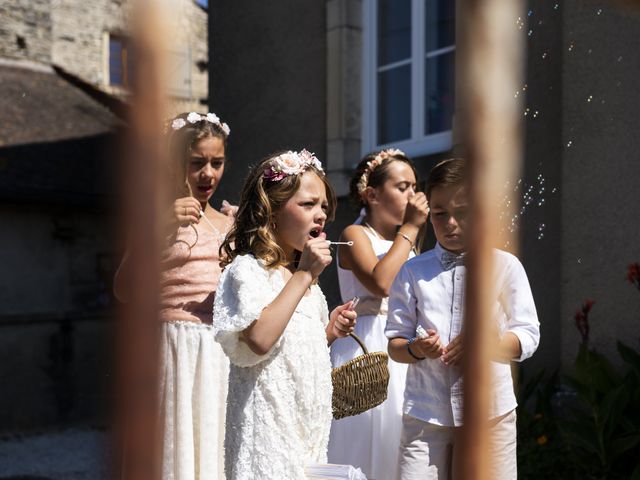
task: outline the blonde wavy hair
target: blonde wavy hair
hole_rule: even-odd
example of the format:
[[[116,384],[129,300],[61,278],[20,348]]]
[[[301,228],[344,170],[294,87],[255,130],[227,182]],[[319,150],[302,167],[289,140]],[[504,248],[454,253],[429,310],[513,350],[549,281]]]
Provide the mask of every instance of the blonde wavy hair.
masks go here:
[[[276,241],[273,222],[273,215],[300,189],[300,178],[302,174],[296,175],[289,175],[278,181],[271,181],[264,177],[264,173],[271,161],[285,152],[275,153],[262,160],[252,168],[245,182],[234,224],[220,247],[220,263],[223,268],[232,262],[237,255],[250,254],[264,261],[267,268],[275,268],[289,265],[285,253]],[[317,175],[324,184],[328,203],[327,214],[327,221],[333,220],[336,207],[336,197],[323,171],[309,165],[303,174],[311,171]]]

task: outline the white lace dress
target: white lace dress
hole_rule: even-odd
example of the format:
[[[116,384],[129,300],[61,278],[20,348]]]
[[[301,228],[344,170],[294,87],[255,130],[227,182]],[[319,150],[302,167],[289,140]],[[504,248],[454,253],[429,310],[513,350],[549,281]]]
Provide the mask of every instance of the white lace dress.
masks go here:
[[[304,466],[310,464],[327,462],[326,454],[332,415],[331,406],[331,366],[325,331],[328,320],[328,310],[325,298],[319,286],[313,285],[308,296],[303,297],[283,334],[274,347],[264,356],[255,355],[240,339],[240,332],[248,327],[274,299],[284,286],[284,279],[279,271],[266,269],[263,263],[249,254],[235,258],[222,274],[214,304],[214,311],[216,339],[230,359],[230,366],[225,443],[225,467],[228,480],[301,480],[305,478]]]

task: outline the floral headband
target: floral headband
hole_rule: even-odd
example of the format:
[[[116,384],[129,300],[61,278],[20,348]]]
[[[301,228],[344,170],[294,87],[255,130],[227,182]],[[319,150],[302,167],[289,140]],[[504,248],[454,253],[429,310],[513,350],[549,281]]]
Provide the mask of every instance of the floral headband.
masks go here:
[[[171,128],[175,131],[180,129],[187,125],[187,123],[194,124],[201,121],[207,121],[213,124],[218,125],[228,138],[230,133],[230,129],[227,123],[221,122],[219,118],[216,114],[212,113],[208,113],[205,115],[201,115],[195,112],[190,112],[187,117],[186,120],[182,118],[175,118],[171,123]]]
[[[320,161],[311,153],[304,148],[302,151],[298,152],[289,151],[278,156],[271,160],[263,173],[263,178],[272,182],[279,181],[288,176],[301,174],[310,167],[313,167],[320,172],[324,172]]]
[[[357,190],[359,194],[362,194],[367,187],[370,175],[377,167],[396,156],[400,155],[405,156],[404,152],[398,149],[386,149],[378,153],[373,160],[369,161],[365,169],[357,183]]]

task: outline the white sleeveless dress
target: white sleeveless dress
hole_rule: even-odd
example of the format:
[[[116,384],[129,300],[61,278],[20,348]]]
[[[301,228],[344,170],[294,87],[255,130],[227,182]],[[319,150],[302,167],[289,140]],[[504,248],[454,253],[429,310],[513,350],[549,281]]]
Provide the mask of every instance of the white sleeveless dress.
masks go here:
[[[369,480],[393,480],[397,479],[399,445],[402,426],[402,412],[407,365],[398,363],[389,358],[389,367],[390,377],[387,400],[380,405],[362,414],[333,421],[330,436],[328,458],[330,463],[349,464],[360,468],[366,475]],[[360,303],[356,309],[358,316],[355,332],[363,341],[370,352],[379,351],[387,352],[388,340],[384,333],[387,317],[387,307],[388,299],[374,296],[355,276],[352,271],[340,268],[338,261],[338,275],[342,301],[346,302],[356,296],[360,297]],[[352,338],[336,339],[331,348],[332,367],[337,367],[363,353],[358,345]],[[364,229],[379,260],[388,252],[394,242],[379,238],[372,231]],[[359,225],[362,217],[355,222]],[[412,251],[409,258],[415,255]]]

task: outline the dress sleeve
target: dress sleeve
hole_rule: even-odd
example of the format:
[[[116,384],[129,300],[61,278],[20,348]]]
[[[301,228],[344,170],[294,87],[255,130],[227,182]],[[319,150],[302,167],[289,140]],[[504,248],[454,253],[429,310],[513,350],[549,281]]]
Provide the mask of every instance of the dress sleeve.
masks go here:
[[[273,348],[265,355],[258,355],[251,350],[246,343],[240,340],[241,332],[251,325],[254,321],[260,317],[262,310],[272,302],[276,295],[272,286],[268,272],[252,255],[243,255],[235,258],[222,273],[216,294],[213,311],[213,325],[216,341],[221,344],[222,349],[229,358],[231,363],[241,367],[249,367],[268,359],[281,342],[277,341]]]

